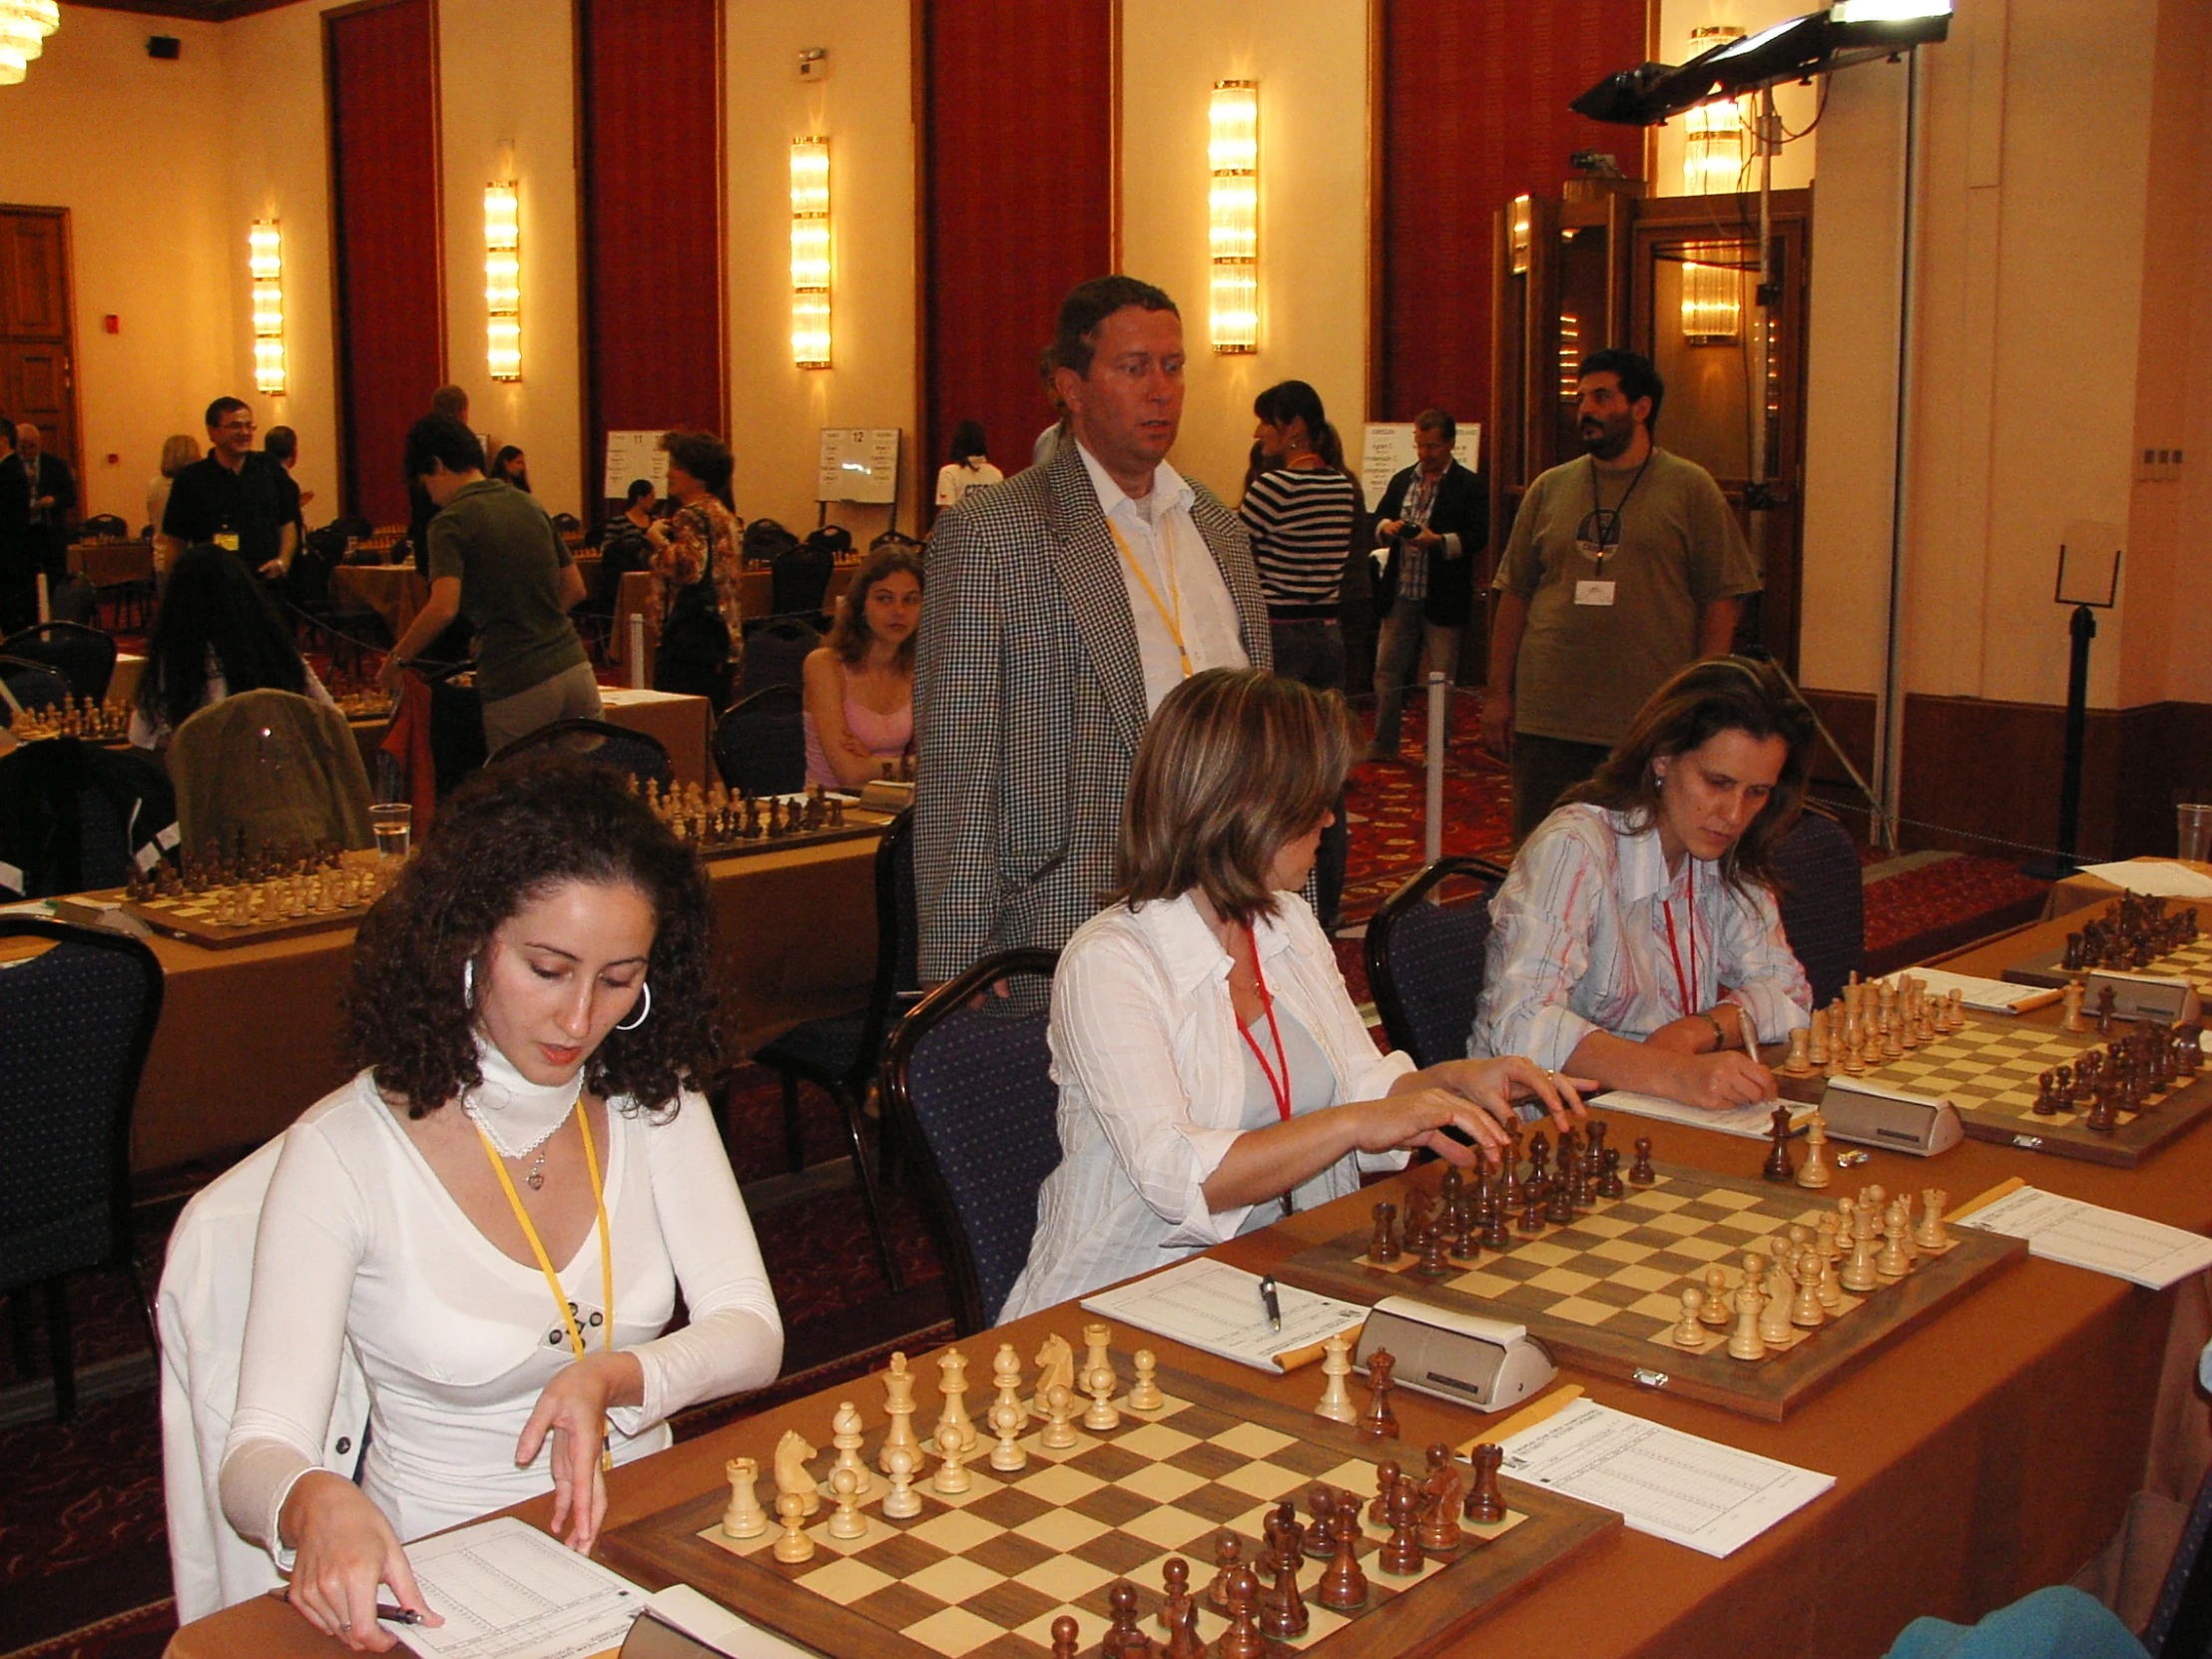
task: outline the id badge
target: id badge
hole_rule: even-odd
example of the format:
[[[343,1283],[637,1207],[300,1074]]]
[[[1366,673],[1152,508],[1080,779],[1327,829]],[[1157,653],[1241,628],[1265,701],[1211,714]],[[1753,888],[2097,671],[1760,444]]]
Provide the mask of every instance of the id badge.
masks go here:
[[[213,537],[215,545],[232,552],[238,552],[240,545],[240,537],[235,532],[221,531]]]
[[[1615,604],[1616,581],[1610,580],[1587,579],[1576,581],[1574,602],[1578,606],[1610,607]]]

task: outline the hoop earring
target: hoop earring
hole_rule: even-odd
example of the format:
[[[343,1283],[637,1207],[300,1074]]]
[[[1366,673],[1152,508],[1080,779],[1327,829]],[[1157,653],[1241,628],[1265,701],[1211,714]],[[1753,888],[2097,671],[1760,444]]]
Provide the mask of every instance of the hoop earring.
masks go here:
[[[473,1008],[473,958],[464,959],[463,974],[463,989],[464,1005]]]
[[[652,994],[649,982],[641,982],[642,1006],[636,1015],[631,1020],[617,1024],[613,1029],[619,1031],[635,1030],[641,1026],[650,1015],[652,1003]]]

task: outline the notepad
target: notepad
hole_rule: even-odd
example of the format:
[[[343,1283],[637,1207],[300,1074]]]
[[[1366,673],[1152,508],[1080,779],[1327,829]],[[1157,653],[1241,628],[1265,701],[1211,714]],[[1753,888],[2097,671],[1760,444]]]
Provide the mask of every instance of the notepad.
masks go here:
[[[1277,1289],[1283,1328],[1272,1329],[1260,1292],[1260,1277],[1218,1261],[1196,1257],[1161,1273],[1082,1299],[1081,1308],[1260,1371],[1287,1373],[1320,1359],[1327,1338],[1363,1328],[1369,1312],[1365,1307],[1285,1285]]]
[[[1625,1090],[1614,1090],[1589,1098],[1589,1106],[1675,1123],[1749,1139],[1766,1140],[1771,1132],[1774,1108],[1784,1102],[1773,1100],[1719,1110],[1701,1108],[1667,1098]],[[1793,1132],[1814,1110],[1813,1106],[1791,1102]]]
[[[2184,863],[2160,859],[2141,859],[2080,866],[2078,873],[2094,876],[2132,892],[2185,899],[2212,899],[2212,878]]]
[[[411,1543],[405,1551],[426,1604],[444,1619],[442,1626],[407,1626],[385,1621],[384,1628],[426,1659],[583,1659],[619,1648],[648,1599],[647,1592],[542,1531],[510,1516],[482,1522]]]
[[[1950,1215],[1951,1223],[2026,1239],[2032,1255],[2116,1277],[2148,1289],[2160,1290],[2212,1265],[2212,1240],[2168,1225],[2039,1190],[2029,1185],[2011,1187]]]
[[[1991,980],[1930,967],[1916,967],[1891,979],[1910,977],[1924,984],[1931,1000],[1945,999],[1953,988],[1959,991],[1963,1005],[1981,1011],[2016,1014],[2057,1001],[2062,993],[2056,989]]]

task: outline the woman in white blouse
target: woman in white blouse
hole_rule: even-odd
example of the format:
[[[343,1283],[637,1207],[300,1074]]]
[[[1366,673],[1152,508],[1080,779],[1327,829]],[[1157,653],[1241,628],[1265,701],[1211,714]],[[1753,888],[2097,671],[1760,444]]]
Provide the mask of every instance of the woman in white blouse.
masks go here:
[[[1308,1206],[1357,1191],[1360,1170],[1398,1168],[1421,1146],[1462,1167],[1506,1144],[1512,1099],[1534,1097],[1564,1125],[1582,1112],[1573,1085],[1520,1058],[1449,1062],[1418,1071],[1406,1053],[1380,1053],[1348,994],[1330,941],[1300,894],[1353,756],[1341,701],[1258,670],[1208,670],[1180,684],[1162,703],[1138,748],[1120,833],[1117,889],[1063,949],[1054,981],[1050,1029],[1063,1160],[1043,1185],[1031,1255],[1000,1316],[1009,1320],[1170,1262]]]
[[[288,1133],[262,1215],[237,1404],[220,1476],[224,1513],[241,1534],[272,1549],[307,1622],[365,1652],[394,1645],[375,1619],[378,1583],[433,1622],[400,1543],[552,1488],[552,1530],[581,1552],[591,1549],[606,1509],[603,1469],[669,1444],[668,1416],[693,1402],[765,1385],[781,1365],[782,1324],[710,1110],[691,1083],[720,1069],[707,891],[697,864],[610,768],[549,756],[482,772],[441,808],[432,834],[361,928],[345,1010],[351,1050],[367,1069],[309,1110]],[[320,1466],[342,1345],[351,1347],[370,1385],[370,1434],[357,1485]],[[680,1289],[690,1319],[664,1336]]]
[[[1810,984],[1781,931],[1773,851],[1798,821],[1817,734],[1811,713],[1772,666],[1730,656],[1694,663],[1659,689],[1593,780],[1571,792],[1522,846],[1492,905],[1484,982],[1469,1052],[1518,1052],[1604,1084],[1718,1110],[1772,1099],[1776,1084],[1758,1049],[1810,1021]]]

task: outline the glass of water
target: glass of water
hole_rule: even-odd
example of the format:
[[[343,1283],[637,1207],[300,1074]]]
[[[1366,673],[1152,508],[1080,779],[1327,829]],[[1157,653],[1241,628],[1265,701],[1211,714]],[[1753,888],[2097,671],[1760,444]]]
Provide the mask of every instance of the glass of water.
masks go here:
[[[404,860],[409,854],[411,843],[412,806],[406,802],[376,804],[370,808],[370,816],[376,849],[382,858],[388,862]]]

